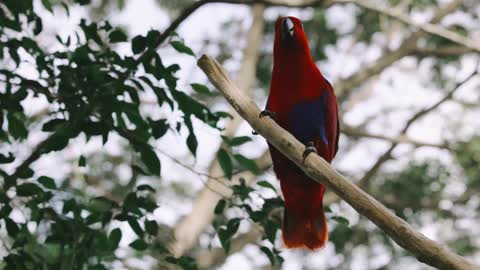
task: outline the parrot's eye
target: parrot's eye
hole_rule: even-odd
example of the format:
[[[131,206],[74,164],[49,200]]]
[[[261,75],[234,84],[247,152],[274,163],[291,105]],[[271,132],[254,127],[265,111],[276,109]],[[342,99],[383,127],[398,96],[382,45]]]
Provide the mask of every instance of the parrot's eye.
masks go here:
[[[285,17],[282,22],[281,25],[281,31],[282,39],[289,39],[293,38],[294,34],[295,34],[295,30],[293,21],[290,18],[286,17]]]

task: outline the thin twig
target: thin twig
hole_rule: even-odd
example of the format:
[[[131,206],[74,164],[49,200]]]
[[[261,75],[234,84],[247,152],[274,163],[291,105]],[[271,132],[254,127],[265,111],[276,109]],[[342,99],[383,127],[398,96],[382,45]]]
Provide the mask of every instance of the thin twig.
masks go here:
[[[461,35],[437,25],[433,23],[418,23],[414,22],[410,16],[406,15],[395,9],[389,8],[384,8],[379,5],[371,1],[357,0],[334,0],[335,3],[353,3],[359,6],[379,13],[390,17],[400,21],[405,24],[410,25],[427,33],[441,37],[459,45],[470,49],[477,52],[480,52],[480,47],[478,43],[467,37]]]

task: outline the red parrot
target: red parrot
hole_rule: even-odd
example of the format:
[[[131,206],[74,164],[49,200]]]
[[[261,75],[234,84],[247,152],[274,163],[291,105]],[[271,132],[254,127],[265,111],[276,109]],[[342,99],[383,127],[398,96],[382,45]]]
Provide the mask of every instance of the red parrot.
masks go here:
[[[314,151],[330,163],[338,150],[339,129],[337,100],[331,85],[323,76],[317,67],[312,57],[302,23],[297,17],[281,17],[276,21],[275,30],[273,68],[270,92],[265,111],[261,112],[260,117],[267,116],[274,118],[277,123],[288,131],[306,146],[303,158]],[[323,247],[328,239],[328,232],[323,207],[323,198],[325,187],[309,178],[303,171],[279,151],[269,144],[269,148],[273,162],[274,171],[280,182],[285,201],[285,209],[282,230],[283,240],[286,247],[291,248],[305,248],[313,250]]]

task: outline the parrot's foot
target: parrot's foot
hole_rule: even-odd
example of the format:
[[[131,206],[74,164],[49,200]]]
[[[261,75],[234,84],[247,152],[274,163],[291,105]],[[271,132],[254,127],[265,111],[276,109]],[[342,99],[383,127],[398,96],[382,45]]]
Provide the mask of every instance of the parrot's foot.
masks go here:
[[[315,147],[313,142],[308,142],[305,147],[305,149],[303,153],[303,162],[304,162],[307,156],[311,153],[317,153],[317,151]]]
[[[274,112],[273,112],[266,110],[265,110],[260,112],[259,117],[260,118],[267,116],[273,119],[277,118],[276,117],[276,113]],[[252,134],[255,135],[259,135],[257,134],[259,133],[254,130],[252,130]]]
[[[276,113],[274,112],[272,112],[268,110],[263,110],[265,111],[261,111],[259,115],[259,118],[266,117],[264,116],[269,116],[270,118],[275,119],[276,117]]]

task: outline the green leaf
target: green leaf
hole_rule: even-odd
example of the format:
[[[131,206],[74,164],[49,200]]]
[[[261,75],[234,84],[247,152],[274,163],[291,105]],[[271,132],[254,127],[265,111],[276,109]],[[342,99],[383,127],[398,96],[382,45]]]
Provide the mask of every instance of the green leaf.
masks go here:
[[[147,33],[146,40],[147,45],[150,49],[154,49],[159,45],[158,42],[160,38],[160,32],[156,30],[151,30]]]
[[[8,156],[6,156],[2,154],[0,154],[0,164],[10,163],[14,161],[15,159],[15,158],[11,152],[10,153],[9,151]]]
[[[219,200],[215,207],[214,212],[215,214],[219,214],[223,213],[223,212],[225,208],[227,203],[225,199],[220,199],[222,200]]]
[[[65,201],[62,209],[62,213],[65,214],[66,214],[71,211],[76,210],[74,209],[78,206],[77,205],[76,201],[73,198]]]
[[[257,182],[257,185],[267,188],[271,189],[272,190],[275,192],[276,192],[276,190],[274,186],[270,183],[264,180]]]
[[[223,229],[219,229],[218,232],[218,236],[223,249],[224,249],[225,253],[228,254],[230,248],[230,244],[231,236],[227,230]]]
[[[198,147],[198,142],[195,135],[192,130],[188,136],[186,142],[188,148],[193,155],[196,156],[196,152]]]
[[[161,166],[160,161],[156,154],[151,148],[149,145],[137,145],[137,149],[140,153],[141,158],[144,164],[145,164],[149,171],[151,173],[158,176],[160,175]]]
[[[231,159],[228,153],[222,148],[218,151],[217,156],[217,158],[222,169],[225,175],[229,180],[230,178],[231,180],[232,176],[233,167]]]
[[[138,236],[142,237],[144,233],[144,232],[137,220],[134,218],[132,217],[128,219],[128,223],[132,229]]]
[[[41,1],[43,5],[46,9],[52,13],[53,12],[52,8],[52,4],[51,4],[50,0],[43,0]]]
[[[26,168],[22,170],[17,174],[19,178],[26,179],[27,179],[33,176],[34,175],[34,171],[30,168]]]
[[[113,207],[118,205],[113,201],[105,197],[97,197],[92,199],[91,199],[88,206],[89,210],[93,211],[94,212],[105,212],[111,209]]]
[[[0,219],[4,219],[4,218],[8,217],[8,216],[11,212],[13,210],[11,206],[10,208],[10,205],[6,204],[3,204],[1,209],[0,207]]]
[[[126,197],[123,204],[124,211],[131,213],[133,213],[139,216],[142,216],[142,212],[139,209],[139,202],[135,192],[130,192]]]
[[[8,129],[11,135],[16,139],[23,139],[27,137],[28,133],[27,129],[25,127],[24,122],[17,118],[14,113],[10,113],[7,115],[8,123]]]
[[[189,85],[191,85],[192,89],[199,93],[203,94],[210,95],[212,94],[207,86],[203,85],[204,84],[193,83]]]
[[[42,131],[48,132],[52,132],[53,131],[60,125],[66,123],[66,120],[64,119],[53,119],[43,124],[42,129]]]
[[[33,183],[25,183],[18,186],[17,186],[16,190],[17,196],[25,197],[26,196],[31,196],[43,193],[43,190],[35,184]]]
[[[340,224],[348,226],[349,224],[348,218],[347,220],[345,217],[339,216],[332,216],[331,219],[332,219],[339,223]]]
[[[11,219],[7,217],[7,218],[4,219],[6,224],[7,233],[12,237],[15,237],[19,231],[19,229],[16,223]]]
[[[148,245],[147,244],[144,240],[140,239],[137,239],[128,245],[136,250],[142,251],[146,249],[147,249]]]
[[[241,219],[237,218],[233,218],[227,222],[226,226],[219,228],[217,232],[220,241],[225,253],[229,253],[231,239],[238,229],[241,221]]]
[[[78,162],[78,166],[81,167],[85,167],[86,165],[86,158],[82,155],[81,155]]]
[[[157,139],[163,136],[168,131],[169,127],[169,126],[166,119],[161,119],[156,121],[152,120],[149,121],[152,128],[152,134],[155,139]]]
[[[52,178],[45,176],[40,176],[37,181],[41,184],[46,188],[51,189],[55,189],[57,188],[55,182]]]
[[[254,191],[254,189],[253,188],[242,183],[243,184],[232,186],[232,190],[235,195],[239,196],[239,197],[242,201],[246,200],[249,196],[250,192]]]
[[[123,42],[127,41],[128,37],[127,36],[122,30],[118,28],[109,33],[109,36],[108,36],[111,43]]]
[[[145,184],[137,186],[137,190],[142,191],[146,191],[155,192],[155,189],[149,185]]]
[[[274,244],[276,237],[277,230],[280,228],[280,224],[277,222],[272,221],[271,219],[267,219],[267,220],[264,225],[265,235],[266,235],[268,240],[273,244]]]
[[[91,266],[87,269],[90,270],[107,270],[107,268],[102,264],[96,264],[98,265]]]
[[[180,266],[182,270],[198,270],[198,268],[196,264],[196,260],[191,257],[186,256],[182,256],[178,258],[171,256],[167,256],[165,259],[166,262]]]
[[[252,160],[247,158],[240,154],[234,154],[233,156],[238,162],[242,167],[250,171],[256,175],[260,174],[260,171],[258,167],[255,162],[255,161]]]
[[[36,35],[40,34],[43,29],[43,26],[42,21],[40,17],[36,17],[35,19],[35,23],[33,31],[33,34]]]
[[[174,49],[178,51],[179,52],[191,55],[191,56],[195,56],[194,52],[182,42],[180,41],[171,41],[170,43]]]
[[[147,233],[154,236],[158,234],[158,230],[159,228],[157,222],[153,220],[145,220],[145,229]]]
[[[222,111],[217,111],[219,112],[215,112],[214,115],[219,118],[228,118],[233,119],[233,117],[230,113]]]
[[[109,236],[109,241],[110,249],[113,250],[117,249],[120,241],[122,237],[122,233],[120,229],[118,228],[114,228],[116,229],[112,230]]]
[[[226,227],[227,225],[227,231],[233,236],[238,230],[241,220],[240,218],[233,218],[228,221]]]
[[[75,0],[75,2],[79,3],[81,5],[86,5],[90,4],[91,0]]]
[[[230,140],[230,146],[238,146],[251,141],[253,140],[250,137],[246,136],[238,136],[240,137],[235,137]]]
[[[146,42],[145,37],[138,35],[132,39],[132,50],[134,54],[138,54],[144,51],[146,47]]]
[[[263,246],[259,248],[261,249],[260,250],[265,254],[266,254],[272,266],[275,265],[275,257],[273,253],[268,247],[264,246]]]

